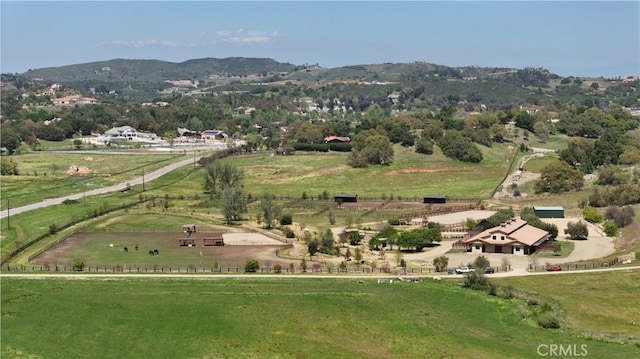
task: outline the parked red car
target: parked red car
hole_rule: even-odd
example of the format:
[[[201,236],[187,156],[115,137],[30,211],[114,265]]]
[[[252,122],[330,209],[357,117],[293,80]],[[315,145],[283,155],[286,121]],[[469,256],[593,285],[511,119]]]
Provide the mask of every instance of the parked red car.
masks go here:
[[[554,265],[556,266],[551,266],[546,269],[548,271],[562,271],[562,267],[558,265]]]

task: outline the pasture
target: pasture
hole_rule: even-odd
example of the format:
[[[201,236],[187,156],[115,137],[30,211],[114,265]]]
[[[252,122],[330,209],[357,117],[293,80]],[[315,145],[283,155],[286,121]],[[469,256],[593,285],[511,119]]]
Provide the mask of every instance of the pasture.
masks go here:
[[[183,155],[147,152],[135,152],[105,151],[97,153],[52,152],[34,152],[10,157],[18,165],[19,176],[2,176],[1,186],[3,200],[0,205],[1,209],[6,209],[8,199],[11,206],[15,207],[37,202],[45,198],[51,198],[85,191],[118,183],[141,176],[145,172],[152,171],[180,159],[185,159]]]
[[[564,275],[560,276],[539,276],[517,277],[496,279],[495,282],[502,285],[511,285],[519,290],[548,298],[558,303],[567,314],[567,321],[571,329],[588,337],[620,341],[633,341],[640,347],[640,271],[626,271],[624,272],[610,272]]]
[[[379,285],[375,279],[250,279],[217,278],[201,279],[159,279],[112,278],[76,280],[63,278],[46,280],[2,278],[1,357],[6,358],[38,357],[55,358],[237,358],[436,358],[538,358],[537,345],[561,342],[587,346],[589,358],[637,358],[640,352],[638,347],[585,338],[573,331],[540,329],[522,320],[514,302],[463,288],[452,282],[425,281],[416,283],[396,282]]]
[[[480,164],[474,164],[451,160],[445,157],[438,151],[429,156],[416,153],[412,149],[399,146],[394,146],[395,155],[393,163],[388,166],[370,166],[366,168],[353,168],[347,165],[347,154],[335,152],[321,153],[305,153],[299,152],[291,156],[275,156],[267,152],[256,155],[235,157],[224,159],[233,163],[245,171],[245,186],[249,192],[256,194],[268,192],[278,195],[288,195],[300,197],[303,193],[316,196],[325,191],[331,194],[340,193],[356,193],[362,197],[400,196],[405,197],[422,196],[426,194],[443,194],[453,198],[486,198],[501,181],[507,171],[509,163],[515,151],[504,145],[496,145],[491,148],[482,147],[485,158]]]

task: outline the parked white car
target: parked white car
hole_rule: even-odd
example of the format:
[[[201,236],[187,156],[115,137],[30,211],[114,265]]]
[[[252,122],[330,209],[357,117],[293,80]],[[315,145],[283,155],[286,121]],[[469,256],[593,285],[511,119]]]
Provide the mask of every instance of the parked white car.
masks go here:
[[[474,270],[473,268],[465,267],[460,267],[455,269],[456,273],[460,274],[471,273],[469,272],[474,272]]]

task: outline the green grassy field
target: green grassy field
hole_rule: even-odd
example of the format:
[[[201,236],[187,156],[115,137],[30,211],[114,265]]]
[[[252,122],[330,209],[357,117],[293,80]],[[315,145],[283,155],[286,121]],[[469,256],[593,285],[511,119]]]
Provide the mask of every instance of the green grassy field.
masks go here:
[[[556,150],[558,151],[567,148],[570,137],[565,135],[559,134],[550,135],[548,140],[544,142],[540,142],[538,138],[534,135],[530,136],[530,141],[526,144],[530,147],[543,148]]]
[[[0,208],[6,209],[8,199],[12,208],[36,202],[46,198],[51,198],[85,191],[122,182],[142,175],[143,171],[148,172],[167,165],[178,159],[183,159],[183,156],[166,154],[155,154],[148,152],[143,152],[136,154],[117,152],[106,152],[97,154],[77,153],[33,152],[21,155],[13,156],[10,158],[17,163],[19,176],[1,176],[1,187],[3,200],[0,204]],[[81,176],[67,174],[71,165],[87,167],[90,173]]]
[[[552,163],[559,162],[559,158],[555,155],[547,155],[543,157],[534,158],[526,162],[524,166],[524,170],[531,172],[540,173],[544,167]]]
[[[544,276],[514,277],[510,278],[496,279],[495,282],[502,285],[511,285],[518,289],[550,299],[560,304],[563,309],[567,314],[567,321],[572,329],[587,336],[617,340],[632,338],[640,344],[640,271],[621,272],[577,274],[550,277]]]
[[[515,303],[462,288],[455,283],[436,282],[377,284],[376,280],[294,279],[133,279],[37,280],[2,278],[1,357],[6,358],[239,358],[518,358],[539,358],[538,346],[552,344],[585,345],[590,358],[638,358],[640,348],[585,338],[571,331],[541,329],[521,320]]]
[[[245,173],[245,186],[249,192],[257,194],[269,192],[281,195],[301,196],[304,191],[309,195],[317,195],[327,190],[330,194],[341,193],[356,193],[362,197],[379,197],[383,194],[408,197],[419,196],[432,193],[446,195],[453,198],[477,198],[488,197],[505,175],[512,153],[503,145],[497,145],[492,148],[483,147],[484,160],[478,164],[474,164],[450,160],[437,151],[431,157],[415,153],[413,149],[394,145],[395,155],[394,162],[388,166],[370,166],[366,168],[352,168],[347,165],[347,154],[334,152],[312,154],[299,152],[292,156],[274,156],[270,153],[225,159],[244,169]]]

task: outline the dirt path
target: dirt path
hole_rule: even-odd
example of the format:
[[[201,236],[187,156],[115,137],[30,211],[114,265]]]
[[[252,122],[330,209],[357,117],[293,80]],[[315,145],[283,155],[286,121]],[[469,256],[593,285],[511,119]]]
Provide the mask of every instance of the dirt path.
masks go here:
[[[368,279],[386,277],[397,277],[397,274],[390,274],[380,273],[360,275],[340,274],[336,275],[326,274],[316,274],[302,273],[293,275],[281,274],[188,274],[165,273],[161,274],[114,273],[96,274],[91,273],[81,274],[63,274],[41,273],[0,273],[0,278],[48,279],[46,278],[79,280],[94,279],[123,278],[170,278],[193,279],[247,278],[256,279],[271,279],[276,278],[281,279],[285,278],[292,279],[307,279],[311,278],[320,279]],[[620,271],[631,271],[640,270],[640,266],[609,268],[552,272],[524,272],[520,271],[502,272],[493,274],[491,278],[504,277],[533,276],[540,275],[563,275]],[[459,278],[460,276],[453,275],[451,276],[411,274],[411,277],[432,278]]]

